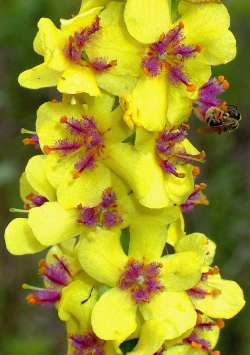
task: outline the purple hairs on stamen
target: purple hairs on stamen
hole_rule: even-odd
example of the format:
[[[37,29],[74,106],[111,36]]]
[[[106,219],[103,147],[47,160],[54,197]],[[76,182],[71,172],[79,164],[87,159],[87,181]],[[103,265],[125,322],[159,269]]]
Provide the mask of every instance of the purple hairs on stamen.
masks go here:
[[[192,342],[194,342],[201,345],[202,349],[207,351],[211,348],[211,344],[206,340],[202,338],[199,338],[196,333],[193,332],[190,336],[185,339],[184,338],[184,342],[189,343],[187,344],[192,344]]]

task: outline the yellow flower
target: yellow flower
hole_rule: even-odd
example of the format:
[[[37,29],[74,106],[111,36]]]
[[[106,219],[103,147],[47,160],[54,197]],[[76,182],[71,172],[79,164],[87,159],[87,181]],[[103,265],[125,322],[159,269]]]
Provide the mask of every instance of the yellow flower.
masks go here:
[[[161,237],[150,233],[141,235],[140,244],[138,235],[136,248],[131,234],[128,255],[126,255],[120,243],[120,236],[110,231],[100,232],[96,231],[81,239],[78,251],[79,260],[84,270],[97,281],[111,287],[100,298],[93,309],[92,320],[92,327],[97,336],[106,340],[117,340],[125,339],[134,332],[137,326],[136,319],[138,309],[145,321],[157,320],[164,332],[165,339],[173,339],[194,326],[196,321],[196,313],[185,291],[200,279],[201,269],[200,261],[196,253],[192,251],[161,257],[165,243],[163,243]]]
[[[79,235],[88,238],[89,233],[96,229],[101,231],[107,229],[119,234],[121,229],[126,228],[129,224],[130,218],[131,202],[126,188],[119,180],[113,176],[112,186],[103,191],[102,197],[96,206],[91,206],[79,204],[73,208],[67,209],[63,208],[58,202],[50,202],[44,203],[41,207],[32,209],[29,214],[28,219],[28,223],[36,239],[45,246],[49,246],[57,244],[75,237]],[[60,223],[55,223],[55,221],[60,221]],[[81,196],[79,196],[79,201],[81,200]]]
[[[181,1],[179,7],[180,18],[176,22],[172,22],[170,9],[167,1],[163,0],[152,1],[138,0],[128,0],[124,2],[110,2],[100,16],[102,29],[95,35],[91,44],[86,46],[86,51],[90,59],[102,55],[109,60],[117,60],[117,65],[112,70],[102,73],[97,79],[99,86],[113,94],[121,96],[125,119],[132,125],[141,126],[148,130],[155,131],[162,130],[166,124],[176,125],[186,120],[192,111],[192,100],[197,97],[198,89],[211,77],[211,66],[226,63],[233,59],[236,53],[235,38],[229,30],[229,17],[226,7],[222,4],[207,4],[201,5],[191,4]]]
[[[167,342],[163,345],[162,350],[162,354],[171,355],[203,355],[207,354],[214,355],[220,355],[220,352],[214,351],[213,350],[215,347],[217,345],[221,327],[223,327],[223,321],[219,320],[213,320],[202,314],[197,314],[197,323],[195,327],[180,339]]]
[[[203,265],[203,272],[200,281],[193,287],[187,291],[196,309],[209,317],[216,318],[221,318],[228,319],[233,317],[242,310],[245,304],[244,296],[241,288],[236,282],[221,278],[219,268],[210,266],[212,264],[215,253],[215,244],[204,235],[198,233],[194,233],[184,237],[179,241],[175,247],[176,252],[182,252],[195,251],[199,255],[200,261]]]
[[[114,103],[114,99],[108,95],[104,95],[93,100],[89,99],[88,106],[77,104],[73,105],[63,102],[49,102],[42,105],[38,110],[36,128],[42,150],[47,154],[47,175],[50,182],[57,190],[57,194],[58,200],[64,207],[69,208],[75,207],[80,203],[86,206],[94,206],[98,204],[105,189],[111,186],[111,175],[110,170],[106,161],[108,152],[107,148],[110,144],[116,152],[117,146],[120,147],[121,143],[130,133],[122,121],[119,108],[112,110]]]
[[[78,351],[91,353],[98,350],[101,354],[108,355],[113,355],[117,354],[114,343],[110,341],[105,341],[97,337],[94,333],[91,326],[91,314],[98,297],[98,289],[90,279],[85,280],[81,279],[72,282],[62,290],[62,296],[58,308],[58,314],[60,319],[66,323],[68,338],[68,355],[74,354]]]
[[[28,218],[16,218],[10,222],[5,231],[5,238],[6,246],[9,252],[15,255],[32,254],[47,248],[39,242],[35,237],[29,224],[29,216],[32,211],[41,208],[43,204],[49,201],[55,201],[56,197],[56,193],[53,187],[50,185],[46,176],[46,165],[44,156],[38,155],[30,159],[23,174],[20,179],[20,191],[28,216]]]
[[[162,208],[167,206],[180,205],[190,196],[194,189],[193,166],[191,165],[203,161],[204,153],[200,153],[187,139],[187,130],[185,126],[178,129],[166,129],[159,133],[150,133],[142,129],[137,129],[134,150],[137,154],[130,154],[133,150],[133,146],[129,146],[115,150],[111,147],[109,150],[112,155],[112,167],[116,173],[122,177],[131,187],[140,203],[149,208]]]
[[[60,92],[68,94],[76,94],[85,92],[93,96],[101,94],[96,81],[99,74],[110,70],[117,63],[114,61],[107,62],[103,56],[89,59],[86,54],[85,48],[87,44],[91,43],[93,37],[100,29],[100,23],[98,15],[103,7],[99,6],[84,11],[84,9],[76,16],[69,20],[61,20],[61,29],[57,28],[49,18],[41,18],[38,23],[38,32],[34,41],[34,50],[40,55],[44,57],[44,63],[38,65],[21,73],[19,77],[19,83],[23,86],[32,89],[55,86]]]

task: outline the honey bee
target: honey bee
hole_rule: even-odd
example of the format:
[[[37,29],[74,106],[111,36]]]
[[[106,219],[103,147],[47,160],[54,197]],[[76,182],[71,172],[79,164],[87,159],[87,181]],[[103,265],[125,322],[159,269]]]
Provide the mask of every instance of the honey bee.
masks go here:
[[[213,107],[209,108],[205,115],[204,121],[205,121],[209,128],[209,131],[217,132],[219,134],[227,132],[231,132],[238,128],[239,127],[239,123],[241,119],[241,114],[236,106],[232,105],[227,105],[224,109],[217,107]]]

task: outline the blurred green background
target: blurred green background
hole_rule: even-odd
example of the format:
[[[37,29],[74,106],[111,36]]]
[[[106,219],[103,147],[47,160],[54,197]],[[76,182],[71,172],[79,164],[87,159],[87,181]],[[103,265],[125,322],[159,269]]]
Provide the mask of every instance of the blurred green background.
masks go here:
[[[188,231],[197,231],[204,232],[218,243],[216,262],[221,266],[224,277],[235,279],[244,288],[246,296],[250,294],[250,227],[249,223],[250,199],[250,161],[250,51],[249,47],[250,33],[250,2],[246,0],[226,1],[232,17],[232,29],[238,39],[238,56],[235,61],[224,67],[216,68],[215,74],[224,74],[231,84],[231,90],[225,95],[229,102],[238,105],[243,115],[240,129],[235,133],[221,136],[198,134],[195,129],[197,125],[193,119],[193,140],[196,146],[205,149],[208,155],[208,160],[203,169],[202,181],[207,182],[209,186],[207,192],[210,202],[210,207],[199,207],[186,218]],[[40,17],[51,17],[58,25],[60,17],[68,17],[77,12],[80,0],[0,0],[0,148],[0,226],[2,231],[12,217],[8,211],[9,207],[22,207],[18,195],[18,178],[28,159],[34,153],[33,148],[22,146],[20,128],[34,129],[35,111],[41,103],[56,96],[54,90],[31,91],[20,88],[17,83],[17,76],[20,71],[39,63],[40,58],[33,53],[32,41],[36,31],[36,23]],[[0,355],[42,355],[65,354],[65,337],[63,325],[59,323],[53,311],[25,304],[25,293],[20,289],[23,282],[34,284],[39,282],[36,272],[38,257],[11,257],[6,251],[1,237],[0,282]],[[232,320],[227,322],[220,341],[219,347],[224,355],[250,355],[250,305],[248,304],[242,313]]]

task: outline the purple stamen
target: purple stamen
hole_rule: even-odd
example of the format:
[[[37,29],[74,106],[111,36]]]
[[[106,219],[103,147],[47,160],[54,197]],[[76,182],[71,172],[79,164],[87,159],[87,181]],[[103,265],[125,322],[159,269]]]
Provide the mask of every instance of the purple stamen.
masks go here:
[[[192,345],[192,343],[199,344],[203,350],[209,351],[210,347],[211,349],[211,344],[209,342],[202,338],[199,338],[196,333],[193,332],[190,336],[185,339],[184,338],[184,343],[185,342]]]
[[[85,353],[87,354],[100,355],[104,355],[104,351],[103,348],[105,343],[106,342],[102,340],[98,338],[97,338],[95,334],[91,332],[89,332],[84,335],[74,335],[70,337],[71,342],[72,346],[76,351],[75,354],[79,354],[84,355]]]
[[[40,304],[43,306],[52,306],[57,302],[60,300],[61,296],[60,292],[52,289],[42,289],[40,290],[34,290],[34,292],[33,293],[28,295],[26,299],[29,304]]]
[[[148,303],[152,298],[156,294],[163,291],[164,287],[160,281],[160,270],[163,264],[154,262],[146,265],[142,262],[134,261],[136,260],[130,259],[124,271],[121,275],[119,282],[119,288],[130,291],[132,297],[137,304]]]

